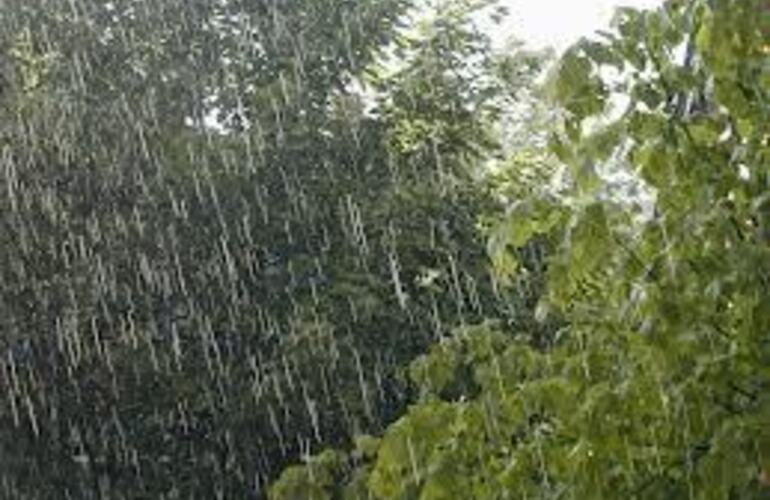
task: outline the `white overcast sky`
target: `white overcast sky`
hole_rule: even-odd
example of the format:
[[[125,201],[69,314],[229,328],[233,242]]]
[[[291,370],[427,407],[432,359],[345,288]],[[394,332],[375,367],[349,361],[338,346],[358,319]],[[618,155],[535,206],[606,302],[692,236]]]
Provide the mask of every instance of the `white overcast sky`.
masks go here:
[[[653,8],[661,5],[663,0],[501,0],[501,4],[510,9],[510,15],[503,25],[495,27],[495,42],[501,42],[511,34],[524,41],[532,48],[541,48],[549,46],[561,51],[581,37],[600,29],[608,27],[615,8],[622,6],[641,8]]]

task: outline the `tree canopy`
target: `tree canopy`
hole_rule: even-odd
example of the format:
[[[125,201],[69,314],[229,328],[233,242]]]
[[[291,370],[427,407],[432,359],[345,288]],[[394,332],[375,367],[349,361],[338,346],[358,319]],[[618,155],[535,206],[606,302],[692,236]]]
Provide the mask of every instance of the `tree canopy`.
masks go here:
[[[374,451],[351,451],[349,483],[363,485],[359,498],[689,498],[766,498],[768,463],[767,334],[770,318],[766,217],[768,141],[767,121],[770,63],[766,49],[769,20],[757,2],[670,1],[656,11],[619,10],[613,32],[579,42],[562,56],[547,87],[562,112],[562,124],[553,131],[548,150],[568,169],[570,181],[558,197],[538,193],[514,207],[494,233],[491,248],[500,272],[517,276],[530,270],[519,263],[515,251],[534,238],[552,242],[545,262],[546,283],[534,315],[541,321],[558,320],[552,344],[532,345],[530,331],[508,336],[493,324],[462,328],[411,364],[411,376],[422,389],[420,400],[384,432]],[[654,211],[646,215],[628,199],[623,204],[606,196],[607,179],[597,171],[613,163],[635,174],[654,195]],[[311,470],[336,470],[321,456],[304,466]],[[287,472],[273,491],[275,498],[286,498],[281,487],[293,477]],[[620,112],[607,112],[620,96],[626,101]]]
[[[579,41],[555,61],[514,42],[498,50],[479,26],[480,15],[498,20],[505,11],[493,0],[364,0],[221,1],[53,0],[46,2],[8,1],[0,15],[0,496],[11,499],[107,498],[436,499],[469,498],[766,498],[770,493],[770,343],[770,190],[770,17],[765,0],[669,0],[655,10],[619,9],[611,28]]]

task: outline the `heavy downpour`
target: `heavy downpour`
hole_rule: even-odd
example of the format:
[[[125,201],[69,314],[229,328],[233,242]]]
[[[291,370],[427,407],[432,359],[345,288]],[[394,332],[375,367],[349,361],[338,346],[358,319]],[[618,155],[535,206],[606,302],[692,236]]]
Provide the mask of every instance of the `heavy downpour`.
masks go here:
[[[256,499],[291,500],[613,499],[770,499],[770,4],[767,0],[566,1],[479,0],[0,0],[0,500]],[[563,35],[539,37],[526,11],[540,5],[540,22]],[[582,23],[597,4],[603,9],[602,21]]]

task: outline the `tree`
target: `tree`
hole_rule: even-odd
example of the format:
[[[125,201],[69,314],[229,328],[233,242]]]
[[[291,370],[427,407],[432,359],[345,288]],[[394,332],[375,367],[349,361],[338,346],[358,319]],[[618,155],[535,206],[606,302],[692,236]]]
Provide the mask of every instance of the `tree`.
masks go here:
[[[122,0],[113,2],[9,2],[0,14],[0,46],[8,64],[0,101],[1,188],[7,196],[0,198],[0,311],[0,381],[6,397],[0,405],[0,489],[6,498],[188,497],[217,498],[261,496],[268,481],[286,464],[315,449],[347,443],[357,432],[377,432],[402,411],[412,389],[399,378],[401,367],[456,324],[509,314],[488,274],[483,238],[475,226],[477,216],[497,203],[463,171],[474,166],[466,157],[490,155],[486,116],[469,112],[495,96],[454,96],[450,114],[440,101],[477,77],[459,71],[466,63],[450,56],[439,71],[458,73],[450,78],[417,69],[429,55],[462,53],[485,59],[475,37],[452,41],[465,17],[456,13],[403,73],[376,81],[397,101],[368,114],[353,105],[358,97],[351,88],[395,36],[409,3],[401,1],[149,2]],[[399,149],[397,138],[417,123],[468,135],[463,144],[442,144],[439,154],[423,135],[417,149]],[[428,77],[438,93],[415,109],[402,110]],[[452,182],[434,184],[440,168],[452,173]]]
[[[602,33],[601,40],[583,40],[567,52],[558,65],[551,90],[564,110],[563,130],[553,136],[550,148],[570,170],[574,188],[565,198],[535,204],[528,217],[512,217],[503,228],[508,241],[493,248],[504,255],[536,236],[554,242],[555,249],[546,260],[547,285],[538,307],[540,318],[557,318],[565,324],[545,350],[488,325],[461,331],[412,365],[414,376],[423,383],[425,397],[385,431],[365,482],[374,498],[761,498],[767,495],[768,414],[768,241],[764,229],[767,182],[768,93],[767,16],[758,16],[761,2],[673,1],[654,11],[619,10],[615,33]],[[602,199],[603,181],[594,169],[612,157],[621,159],[656,194],[654,215],[642,218],[630,206]],[[630,101],[618,118],[606,118],[612,92]],[[445,389],[460,377],[466,383],[471,371],[471,389],[447,395]],[[678,48],[690,46],[686,60],[677,60]],[[620,79],[611,80],[607,67],[619,69]]]

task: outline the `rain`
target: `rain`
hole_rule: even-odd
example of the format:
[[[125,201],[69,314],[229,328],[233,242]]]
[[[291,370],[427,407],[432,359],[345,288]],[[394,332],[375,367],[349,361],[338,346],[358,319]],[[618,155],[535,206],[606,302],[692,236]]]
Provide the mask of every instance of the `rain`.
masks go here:
[[[573,26],[588,18],[549,8],[544,0],[4,0],[0,5],[0,500],[252,499],[281,500],[588,498],[765,498],[770,487],[770,342],[770,246],[769,152],[770,30],[767,1],[637,0],[617,9],[601,30],[542,51],[535,36],[518,39],[509,12],[530,3]]]
[[[265,498],[267,487],[286,465],[362,434],[380,433],[414,396],[398,370],[452,328],[494,314],[506,318],[512,310],[485,267],[484,242],[474,229],[473,213],[457,207],[451,169],[462,162],[431,138],[420,152],[393,151],[387,123],[400,123],[390,96],[355,95],[365,70],[373,71],[412,11],[405,0],[325,1],[52,0],[45,2],[6,1],[0,10],[0,378],[0,497],[10,499]]]

